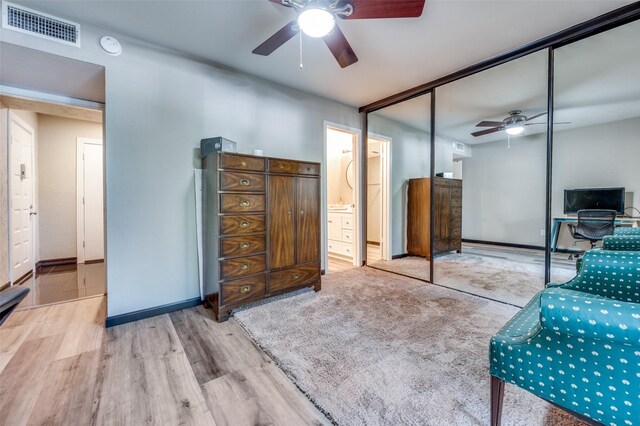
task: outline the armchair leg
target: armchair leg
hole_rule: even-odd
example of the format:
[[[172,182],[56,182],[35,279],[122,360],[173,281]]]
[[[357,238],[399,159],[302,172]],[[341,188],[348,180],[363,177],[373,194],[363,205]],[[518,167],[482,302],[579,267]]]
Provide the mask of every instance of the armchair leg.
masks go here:
[[[503,400],[505,383],[504,381],[494,376],[490,376],[491,380],[491,419],[490,426],[500,426],[501,422]]]

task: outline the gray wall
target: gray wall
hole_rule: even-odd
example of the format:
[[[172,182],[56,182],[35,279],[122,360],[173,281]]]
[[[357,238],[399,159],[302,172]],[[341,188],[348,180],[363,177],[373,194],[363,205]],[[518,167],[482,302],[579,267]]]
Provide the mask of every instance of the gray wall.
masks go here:
[[[544,229],[545,209],[545,170],[546,140],[544,134],[512,139],[511,149],[506,148],[506,141],[474,145],[472,159],[463,159],[463,238],[543,246],[546,240],[539,232]],[[624,186],[628,192],[634,192],[634,206],[640,209],[640,168],[637,163],[640,156],[640,144],[637,139],[640,132],[640,117],[627,120],[556,132],[554,137],[553,200],[552,208],[554,216],[563,216],[563,191],[570,188],[611,187]],[[559,247],[573,246],[573,241],[564,227],[561,237]]]
[[[83,25],[83,48],[71,47],[10,31],[1,31],[0,40],[106,66],[106,213],[108,297],[108,315],[112,316],[198,297],[198,288],[193,171],[200,163],[196,156],[200,139],[220,135],[238,142],[240,152],[249,153],[255,148],[263,149],[266,155],[316,161],[323,160],[324,120],[352,127],[359,127],[359,115],[354,108],[223,68],[201,63],[89,25]],[[99,36],[107,34],[117,36],[125,51],[118,57],[107,56],[98,47]]]
[[[38,184],[37,195],[39,242],[39,249],[37,253],[37,260],[77,257],[77,207],[76,188],[77,138],[82,137],[102,140],[102,124],[39,114],[38,127],[37,153],[38,159],[37,168]]]

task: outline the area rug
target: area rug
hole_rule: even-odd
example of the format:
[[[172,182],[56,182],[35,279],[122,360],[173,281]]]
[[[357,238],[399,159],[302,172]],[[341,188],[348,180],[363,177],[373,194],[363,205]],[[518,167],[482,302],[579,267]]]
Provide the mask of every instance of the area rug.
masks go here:
[[[321,292],[306,291],[274,301],[263,302],[234,312],[236,320],[332,422],[342,425],[489,425],[489,390],[488,357],[489,339],[519,309],[507,305],[370,268],[360,268],[324,276]],[[572,417],[523,390],[508,385],[505,394],[503,425],[539,425],[572,426],[581,424]]]
[[[526,255],[496,253],[492,255],[485,251],[477,252],[466,250],[459,254],[454,252],[436,257],[434,265],[434,283],[444,286],[478,295],[522,307],[538,292],[544,288],[544,259],[540,262],[535,262],[540,258]],[[377,261],[371,265],[377,268],[422,279],[429,280],[429,263],[423,258],[410,256],[389,261]],[[557,280],[563,282],[570,280],[575,274],[575,266],[554,264],[552,268],[552,277]]]

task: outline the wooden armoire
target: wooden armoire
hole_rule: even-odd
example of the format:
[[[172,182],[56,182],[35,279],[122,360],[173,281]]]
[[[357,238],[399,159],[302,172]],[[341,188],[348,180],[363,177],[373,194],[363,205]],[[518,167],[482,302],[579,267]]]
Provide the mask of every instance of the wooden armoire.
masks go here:
[[[461,252],[462,200],[462,180],[437,177],[433,181],[434,221],[434,255],[451,251]],[[431,260],[430,245],[430,219],[431,211],[430,207],[431,193],[430,178],[409,179],[408,189],[407,238],[407,251],[409,255],[421,256]]]
[[[279,294],[311,286],[317,291],[321,289],[320,261],[320,164],[316,163],[238,154],[214,152],[203,158],[204,285],[207,305],[212,307],[219,322],[227,320],[232,308]]]

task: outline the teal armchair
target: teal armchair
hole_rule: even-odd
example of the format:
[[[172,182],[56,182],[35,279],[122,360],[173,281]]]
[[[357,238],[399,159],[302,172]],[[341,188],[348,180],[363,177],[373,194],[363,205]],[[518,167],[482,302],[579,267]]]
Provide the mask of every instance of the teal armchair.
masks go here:
[[[491,339],[490,349],[491,401],[491,425],[500,425],[505,382],[516,385],[572,413],[581,419],[593,424],[624,425],[640,425],[640,252],[593,250],[584,255],[582,268],[574,279],[564,284],[553,285],[539,293]]]
[[[636,235],[628,234],[630,235],[622,235],[604,236],[603,241],[602,250],[621,251],[640,251],[640,234]],[[576,259],[576,272],[580,270],[582,262],[582,257]]]
[[[640,227],[616,227],[614,231],[614,235],[640,235]]]

